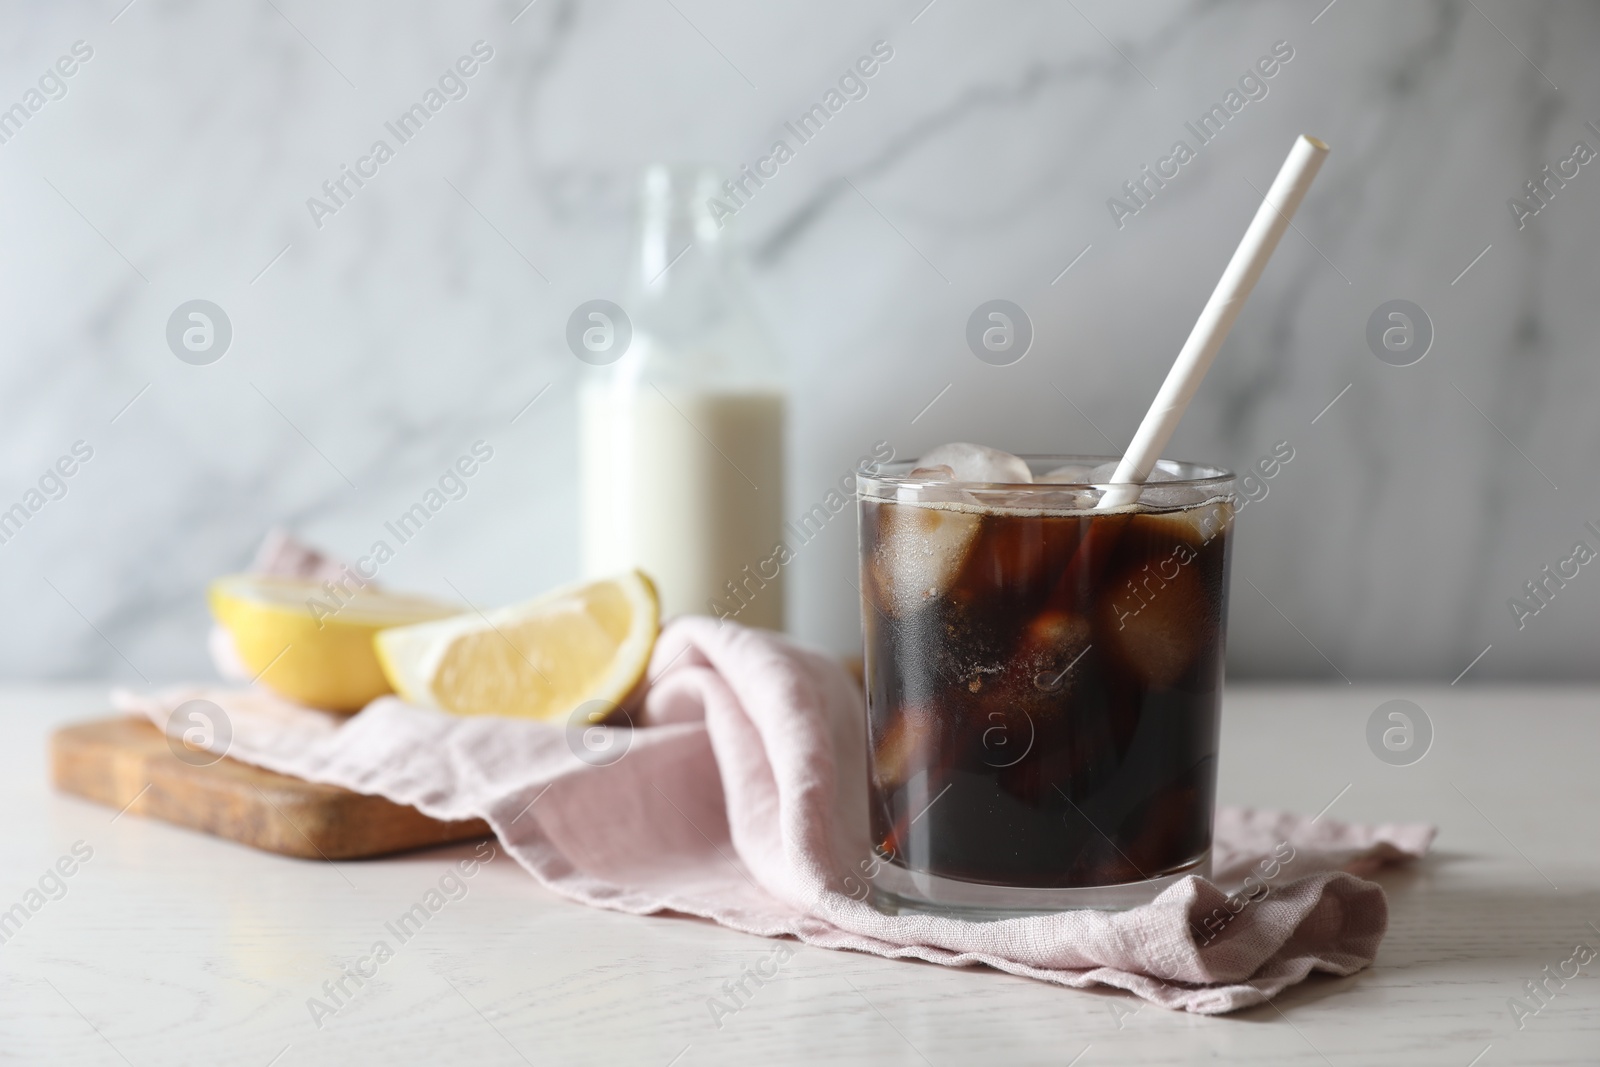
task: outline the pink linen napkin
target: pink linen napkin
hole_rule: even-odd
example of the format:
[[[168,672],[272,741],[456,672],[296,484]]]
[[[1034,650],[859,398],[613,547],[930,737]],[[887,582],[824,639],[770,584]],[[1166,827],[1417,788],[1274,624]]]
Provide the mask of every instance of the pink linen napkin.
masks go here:
[[[1434,831],[1421,825],[1356,826],[1275,813],[1223,808],[1215,826],[1219,879],[1245,885],[1232,897],[1212,882],[1192,876],[1168,888],[1155,902],[1123,913],[1077,911],[983,923],[923,915],[887,916],[856,897],[869,872],[863,694],[837,662],[770,633],[688,616],[669,623],[658,640],[635,728],[610,731],[510,719],[457,717],[383,697],[349,720],[290,704],[258,690],[178,689],[147,697],[119,691],[117,705],[177,732],[173,711],[186,700],[206,698],[224,710],[231,728],[230,756],[274,771],[390,798],[447,821],[482,816],[515,859],[551,890],[582,903],[638,914],[676,911],[764,937],[792,936],[811,944],[955,966],[976,964],[1077,988],[1100,984],[1129,990],[1163,1007],[1212,1015],[1260,1003],[1315,971],[1347,976],[1371,964],[1388,922],[1384,891],[1340,868],[1363,868],[1424,854]]]

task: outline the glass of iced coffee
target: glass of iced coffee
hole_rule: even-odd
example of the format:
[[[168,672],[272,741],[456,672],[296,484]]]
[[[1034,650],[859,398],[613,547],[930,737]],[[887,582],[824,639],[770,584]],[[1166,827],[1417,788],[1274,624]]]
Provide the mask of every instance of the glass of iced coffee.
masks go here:
[[[1010,457],[1005,480],[961,481],[950,465],[898,463],[858,478],[868,723],[873,903],[885,912],[925,911],[970,918],[1000,918],[1078,908],[1122,908],[1144,903],[1185,875],[1209,873],[1234,495],[1233,474],[1215,467],[1162,460],[1132,505],[1101,506],[1115,458],[1062,456]]]

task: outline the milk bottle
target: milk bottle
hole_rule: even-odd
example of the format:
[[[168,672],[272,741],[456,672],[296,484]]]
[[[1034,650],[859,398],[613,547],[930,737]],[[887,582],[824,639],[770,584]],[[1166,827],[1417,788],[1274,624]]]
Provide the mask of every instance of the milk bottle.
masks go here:
[[[654,166],[644,176],[638,237],[623,308],[631,323],[632,341],[619,361],[590,371],[580,390],[582,527],[583,562],[586,575],[599,576],[637,565],[657,582],[664,614],[712,614],[748,625],[782,629],[784,621],[783,575],[766,566],[783,534],[785,389],[780,361],[748,295],[739,261],[706,205],[722,184],[708,171]]]

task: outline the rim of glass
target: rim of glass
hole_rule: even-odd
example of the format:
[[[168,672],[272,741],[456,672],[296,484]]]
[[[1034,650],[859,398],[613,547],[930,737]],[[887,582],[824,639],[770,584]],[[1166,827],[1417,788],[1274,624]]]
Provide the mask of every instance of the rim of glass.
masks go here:
[[[873,486],[887,488],[945,489],[958,488],[963,491],[1048,492],[1104,490],[1111,482],[932,482],[910,479],[906,476],[916,467],[917,460],[898,460],[880,465],[876,472],[857,471],[859,487]],[[1157,465],[1163,472],[1175,476],[1145,483],[1146,490],[1161,488],[1225,492],[1236,479],[1235,473],[1223,467],[1190,461],[1161,459]],[[1120,460],[1120,456],[1080,454],[1018,454],[1017,458],[1027,463],[1031,471],[1040,472],[1067,465],[1081,465],[1091,468]]]

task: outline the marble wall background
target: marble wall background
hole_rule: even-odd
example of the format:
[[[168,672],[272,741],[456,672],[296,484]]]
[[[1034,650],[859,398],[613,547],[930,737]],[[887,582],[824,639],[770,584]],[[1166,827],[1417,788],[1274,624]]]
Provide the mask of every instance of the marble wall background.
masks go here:
[[[741,4],[726,0],[553,0],[436,4],[102,0],[7,6],[0,41],[0,108],[18,101],[80,39],[94,52],[0,149],[0,505],[17,502],[79,440],[94,454],[0,551],[0,669],[7,678],[89,676],[158,682],[204,673],[205,581],[246,561],[265,529],[278,522],[339,553],[358,554],[478,438],[493,443],[495,459],[384,571],[393,584],[492,603],[530,595],[577,573],[575,389],[581,368],[562,344],[565,318],[580,301],[619,296],[635,170],[652,159],[748,162],[877,40],[891,42],[894,60],[734,221],[793,372],[791,507],[806,507],[880,438],[908,456],[944,439],[983,440],[1019,451],[1116,451],[1126,442],[1295,134],[1312,131],[1335,147],[1322,177],[1228,342],[1170,451],[1242,467],[1287,440],[1296,456],[1240,520],[1231,626],[1234,676],[1442,679],[1479,679],[1597,677],[1600,566],[1585,567],[1519,630],[1507,601],[1600,524],[1596,265],[1600,166],[1583,166],[1520,231],[1506,201],[1581,140],[1600,150],[1600,9],[1584,2],[1362,2],[975,3],[964,0]],[[495,50],[469,87],[319,230],[304,203],[479,39]],[[1119,229],[1106,202],[1281,40],[1294,56],[1160,194]],[[792,629],[837,651],[856,645],[852,526],[836,523],[793,564]],[[962,339],[972,308],[996,296],[1024,306],[1038,334],[1028,358],[1008,368],[979,363]],[[1374,308],[1400,297],[1424,308],[1436,335],[1426,359],[1402,369],[1378,361],[1364,338]],[[210,367],[175,360],[163,334],[174,307],[196,297],[217,302],[233,322],[231,350]]]

